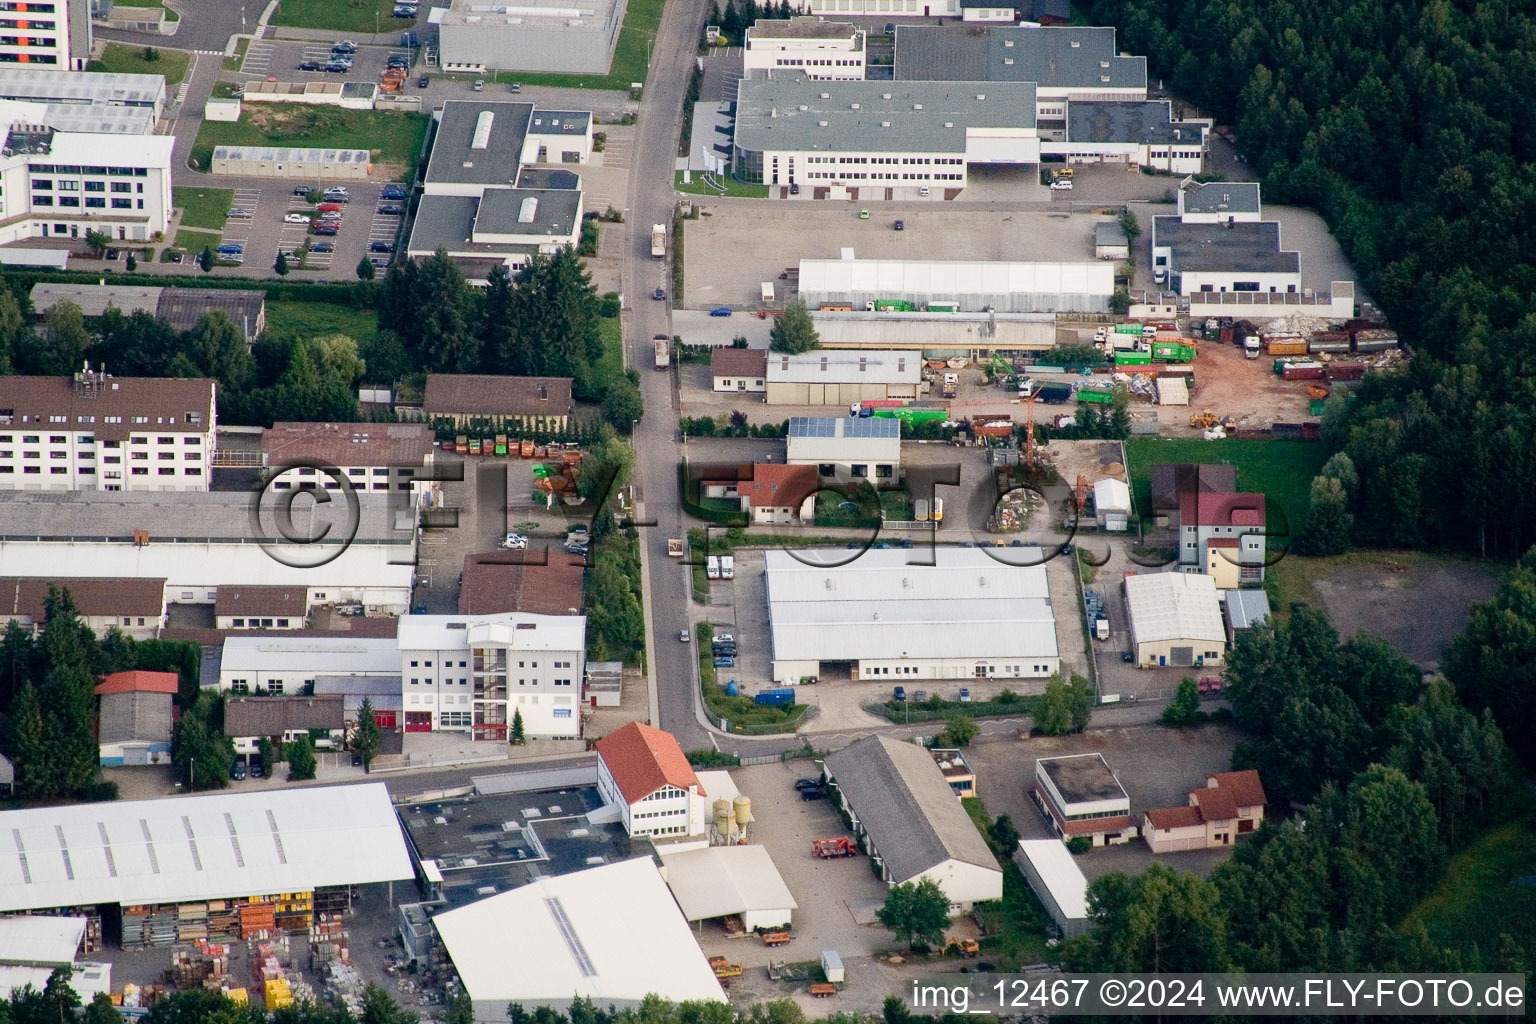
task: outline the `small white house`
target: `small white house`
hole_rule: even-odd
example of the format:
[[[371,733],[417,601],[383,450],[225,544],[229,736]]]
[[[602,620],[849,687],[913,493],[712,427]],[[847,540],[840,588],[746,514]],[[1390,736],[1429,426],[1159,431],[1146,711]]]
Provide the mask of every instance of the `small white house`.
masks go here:
[[[1130,494],[1128,486],[1122,481],[1112,478],[1106,478],[1095,483],[1093,490],[1095,513],[1099,528],[1118,532],[1127,530],[1130,512]]]

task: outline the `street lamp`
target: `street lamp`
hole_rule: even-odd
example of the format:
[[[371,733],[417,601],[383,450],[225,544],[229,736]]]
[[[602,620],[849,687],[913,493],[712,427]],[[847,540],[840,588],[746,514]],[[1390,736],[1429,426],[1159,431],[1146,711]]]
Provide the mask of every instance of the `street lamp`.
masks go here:
[[[246,28],[245,9],[243,4],[240,9],[242,29],[242,34],[245,32]]]

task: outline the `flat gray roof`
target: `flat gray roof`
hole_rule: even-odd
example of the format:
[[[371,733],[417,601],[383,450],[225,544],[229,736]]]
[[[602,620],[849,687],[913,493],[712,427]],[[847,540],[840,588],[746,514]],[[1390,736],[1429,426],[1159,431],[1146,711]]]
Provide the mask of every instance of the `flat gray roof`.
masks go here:
[[[919,26],[897,26],[895,48],[894,77],[896,81],[999,81],[1032,82],[1049,89],[1093,88],[1143,91],[1147,85],[1146,59],[1139,56],[1118,56],[1115,47],[1115,29],[1106,27],[976,26]]]
[[[526,189],[580,189],[581,179],[579,174],[559,168],[525,166],[520,170],[515,187]]]
[[[1128,238],[1124,230],[1116,221],[1102,221],[1095,224],[1095,244],[1100,246],[1113,245],[1128,245]]]
[[[1170,250],[1169,269],[1174,273],[1189,271],[1243,271],[1261,273],[1299,273],[1299,252],[1280,250],[1280,226],[1278,222],[1198,223],[1188,224],[1173,215],[1153,218],[1153,248],[1165,247]]]
[[[367,164],[371,162],[370,151],[362,149],[332,149],[310,148],[217,146],[214,150],[213,160],[221,160],[323,164]]]
[[[569,237],[580,213],[582,194],[579,190],[561,189],[488,188],[480,198],[474,227],[481,232],[536,234],[557,238]],[[531,221],[525,223],[520,221],[526,200],[533,200]]]
[[[1260,185],[1256,183],[1211,182],[1203,183],[1190,180],[1180,185],[1183,211],[1187,213],[1260,213]]]
[[[533,113],[529,131],[536,134],[573,134],[584,133],[591,122],[592,116],[591,111],[551,110],[536,108]]]
[[[1126,798],[1127,794],[1100,753],[1040,759],[1039,763],[1066,803],[1079,803]]]
[[[11,67],[0,70],[0,97],[27,100],[48,100],[75,104],[103,103],[123,105],[152,105],[163,99],[166,91],[165,80],[161,75],[67,71]]]
[[[1194,124],[1172,123],[1171,107],[1169,101],[1119,102],[1069,101],[1067,113],[1067,141],[1072,142],[1092,143],[1201,144],[1204,126]]]
[[[748,151],[873,151],[965,153],[967,127],[1035,128],[1035,87],[1028,82],[911,82],[810,80],[800,73],[782,76],[771,71],[742,78],[738,88],[735,145]]]
[[[1246,630],[1269,620],[1270,612],[1268,597],[1263,590],[1234,590],[1224,591],[1224,609],[1227,626],[1233,630]]]
[[[98,101],[84,103],[70,102],[49,102],[44,121],[58,131],[91,134],[112,134],[147,135],[153,131],[155,120],[152,106],[129,106]]]
[[[424,251],[430,253],[442,247],[452,251],[465,251],[469,248],[474,219],[480,200],[475,196],[423,195],[420,200],[417,213],[407,247],[410,252]]]
[[[860,30],[851,22],[829,21],[817,16],[796,16],[789,19],[757,20],[747,31],[748,42],[754,39],[844,39],[858,34]]]
[[[516,180],[521,162],[522,149],[535,109],[531,102],[501,101],[453,100],[445,102],[434,140],[425,181],[495,185],[509,185]],[[484,148],[472,148],[481,113],[489,113],[491,128]]]

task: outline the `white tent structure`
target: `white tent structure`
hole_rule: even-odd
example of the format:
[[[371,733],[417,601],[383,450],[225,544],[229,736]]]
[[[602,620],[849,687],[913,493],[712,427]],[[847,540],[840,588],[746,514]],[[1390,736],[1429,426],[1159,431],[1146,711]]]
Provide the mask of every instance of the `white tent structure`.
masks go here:
[[[809,306],[845,303],[862,310],[866,303],[888,300],[904,301],[922,307],[934,302],[956,303],[961,311],[991,310],[1002,313],[1059,312],[1107,312],[1114,289],[1114,266],[1103,261],[1059,262],[941,261],[849,259],[804,259],[800,261],[799,293]]]
[[[792,913],[798,906],[765,848],[757,845],[724,845],[673,853],[661,851],[664,876],[685,917],[691,922],[740,915],[745,929],[786,927],[790,924]]]

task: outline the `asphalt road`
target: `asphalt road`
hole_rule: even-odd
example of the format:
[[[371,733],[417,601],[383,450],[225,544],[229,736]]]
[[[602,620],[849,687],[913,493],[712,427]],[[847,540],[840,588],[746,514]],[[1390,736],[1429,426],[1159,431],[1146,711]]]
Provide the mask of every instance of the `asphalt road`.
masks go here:
[[[95,34],[105,39],[186,50],[223,51],[231,35],[252,31],[265,6],[264,0],[195,0],[173,0],[173,5],[182,17],[177,30],[172,36],[96,28]],[[242,13],[245,27],[242,29]]]

